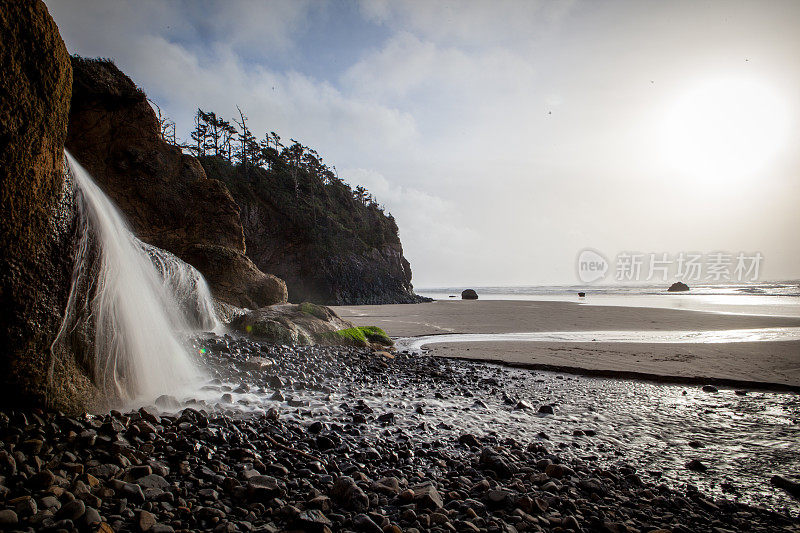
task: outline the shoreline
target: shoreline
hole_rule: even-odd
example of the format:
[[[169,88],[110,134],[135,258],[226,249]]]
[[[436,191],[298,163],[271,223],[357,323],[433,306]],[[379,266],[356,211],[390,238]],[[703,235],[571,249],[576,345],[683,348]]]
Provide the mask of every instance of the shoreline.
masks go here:
[[[436,357],[477,360],[523,368],[614,378],[681,384],[706,384],[800,393],[800,341],[743,342],[731,343],[665,343],[563,342],[491,340],[426,345],[426,353]],[[457,300],[424,304],[377,306],[343,306],[334,308],[341,317],[358,325],[378,325],[391,336],[406,338],[450,334],[493,334],[562,331],[712,331],[800,326],[800,318],[721,314],[703,311],[613,306],[585,306],[571,302],[496,300],[461,301]]]
[[[655,374],[642,372],[594,369],[570,366],[545,364],[541,363],[523,363],[486,358],[433,355],[439,358],[472,361],[505,366],[511,368],[516,368],[557,373],[564,373],[581,376],[642,381],[661,384],[694,386],[699,385],[712,385],[726,388],[745,389],[749,391],[758,391],[788,393],[800,393],[800,385],[795,385],[767,382],[710,377]]]
[[[274,532],[298,530],[325,533],[343,530],[383,532],[464,531],[587,531],[664,530],[682,533],[715,529],[761,532],[798,528],[797,505],[768,474],[728,482],[730,462],[712,452],[718,444],[711,434],[679,433],[680,447],[653,454],[645,442],[623,444],[594,396],[544,416],[523,405],[564,403],[551,387],[567,384],[554,378],[535,395],[509,372],[487,371],[476,364],[402,354],[387,357],[379,352],[341,347],[291,347],[223,337],[203,340],[213,378],[205,388],[217,401],[156,399],[158,407],[73,418],[53,411],[0,409],[0,434],[4,499],[0,507],[0,524],[11,529],[147,531],[165,533],[202,530]],[[703,405],[719,400],[703,394],[692,400]],[[691,439],[707,442],[705,449],[695,449],[686,443]],[[253,403],[263,412],[242,412]],[[764,405],[754,397],[740,401]],[[776,464],[769,473],[784,474]],[[245,400],[256,391],[260,399]],[[719,482],[733,492],[718,489]],[[524,433],[509,430],[508,423]]]

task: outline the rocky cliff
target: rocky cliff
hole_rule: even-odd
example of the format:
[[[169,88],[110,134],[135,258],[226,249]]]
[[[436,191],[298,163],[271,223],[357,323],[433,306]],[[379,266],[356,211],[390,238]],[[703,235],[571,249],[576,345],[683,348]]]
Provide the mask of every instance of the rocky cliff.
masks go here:
[[[119,207],[140,239],[171,252],[194,266],[205,276],[214,295],[232,305],[254,308],[286,301],[286,288],[283,281],[260,270],[245,254],[245,241],[237,205],[224,185],[215,179],[208,179],[199,161],[162,140],[158,120],[144,93],[110,61],[72,57],[73,85],[67,142],[67,147]]]
[[[72,78],[69,56],[56,26],[42,1],[0,1],[0,164],[0,313],[2,324],[0,331],[0,402],[4,405],[40,405],[70,411],[84,409],[96,399],[97,393],[88,376],[90,372],[79,363],[71,352],[51,351],[51,344],[56,337],[67,300],[71,280],[75,215],[72,191],[63,171],[63,146],[66,137]]]
[[[207,175],[225,183],[239,206],[246,244],[247,254],[260,269],[274,274],[286,281],[290,302],[310,301],[318,304],[335,305],[401,303],[416,303],[427,299],[414,295],[409,262],[404,258],[396,222],[374,203],[358,201],[348,185],[334,179],[323,181],[309,172],[288,167],[279,158],[274,158],[270,169],[256,167],[245,170],[219,157],[199,157]]]
[[[195,158],[161,139],[159,120],[143,92],[110,61],[72,57],[73,91],[67,147],[127,216],[136,234],[143,240],[171,252],[196,267],[205,275],[215,296],[230,304],[252,308],[283,302],[288,298],[293,302],[310,301],[322,304],[409,303],[423,300],[412,292],[410,264],[404,259],[395,221],[372,202],[360,201],[346,184],[336,179],[324,183],[305,168],[290,167],[277,151],[270,169],[252,166],[241,168],[220,156]]]

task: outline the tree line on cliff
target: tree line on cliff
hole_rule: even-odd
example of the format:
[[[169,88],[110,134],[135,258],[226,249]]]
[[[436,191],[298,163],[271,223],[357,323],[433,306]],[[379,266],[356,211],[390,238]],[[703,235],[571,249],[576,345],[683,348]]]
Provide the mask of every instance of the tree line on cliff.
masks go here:
[[[175,123],[163,115],[157,105],[152,102],[156,110],[164,140],[189,152],[200,160],[208,175],[226,184],[238,202],[262,201],[274,206],[283,206],[282,213],[296,227],[304,228],[302,240],[316,244],[330,253],[349,251],[362,252],[369,248],[399,241],[397,225],[391,214],[362,186],[351,187],[338,176],[335,166],[329,166],[317,151],[294,139],[285,145],[280,135],[273,131],[266,132],[261,140],[253,134],[246,114],[237,106],[238,116],[229,121],[215,112],[198,108],[194,117],[194,126],[187,142],[177,139]]]

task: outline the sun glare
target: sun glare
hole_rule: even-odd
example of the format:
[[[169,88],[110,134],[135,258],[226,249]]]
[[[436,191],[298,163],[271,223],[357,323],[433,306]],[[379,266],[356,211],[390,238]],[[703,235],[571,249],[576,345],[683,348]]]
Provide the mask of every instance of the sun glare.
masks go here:
[[[664,120],[662,145],[664,155],[674,169],[702,183],[722,184],[745,177],[756,175],[774,161],[786,142],[789,124],[786,106],[779,94],[768,86],[754,81],[737,79],[709,81],[695,86],[678,97],[671,106]]]

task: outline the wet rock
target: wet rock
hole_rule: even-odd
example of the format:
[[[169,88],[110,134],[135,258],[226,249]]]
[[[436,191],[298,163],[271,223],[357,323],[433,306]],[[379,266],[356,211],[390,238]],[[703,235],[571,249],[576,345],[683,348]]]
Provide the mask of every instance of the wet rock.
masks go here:
[[[495,507],[503,506],[507,503],[509,499],[510,493],[504,489],[496,489],[488,492],[486,496],[487,500]]]
[[[160,408],[166,410],[178,410],[181,406],[180,402],[173,396],[167,395],[162,395],[155,399],[155,405]]]
[[[519,400],[517,404],[515,405],[514,409],[517,410],[531,410],[534,408],[533,407],[530,403],[525,400]]]
[[[137,524],[141,532],[147,532],[151,531],[153,527],[157,523],[156,518],[152,513],[143,510],[138,513]]]
[[[170,485],[162,476],[155,474],[150,474],[136,480],[135,483],[144,489],[155,489],[153,488],[164,490],[168,489]]]
[[[18,524],[19,520],[17,515],[15,511],[8,509],[0,510],[0,527],[5,528],[9,528]]]
[[[323,513],[323,512],[317,509],[310,509],[299,514],[296,519],[297,526],[310,533],[322,532],[329,531],[333,524]]]
[[[19,517],[28,517],[34,515],[38,512],[38,507],[35,500],[28,496],[24,496],[19,498],[13,499],[8,502],[10,504],[15,505],[15,511]]]
[[[21,448],[26,454],[37,455],[41,453],[44,442],[39,439],[28,439],[22,443]]]
[[[41,489],[47,489],[55,483],[55,475],[49,470],[44,470],[30,478],[29,483],[31,487]]]
[[[133,483],[122,483],[119,490],[124,497],[136,503],[143,503],[145,500],[145,496],[141,486]]]
[[[436,487],[431,482],[427,482],[410,487],[414,495],[414,501],[417,505],[418,508],[431,510],[432,509],[441,509],[443,506],[443,501]]]
[[[274,360],[264,357],[257,356],[253,357],[249,357],[243,364],[243,369],[245,370],[262,371],[272,367],[274,364]]]
[[[796,481],[780,475],[774,475],[771,479],[771,484],[776,487],[780,488],[784,490],[795,498],[800,500],[800,482]]]
[[[247,490],[251,498],[256,500],[263,501],[282,495],[283,490],[277,479],[271,476],[257,475],[250,478],[247,483]]]
[[[379,416],[378,417],[378,421],[383,423],[388,424],[394,423],[395,419],[395,414],[390,412],[389,413],[385,413]]]
[[[563,478],[565,474],[565,469],[562,465],[556,464],[550,464],[545,467],[545,473],[548,477],[552,478],[559,479]]]
[[[360,531],[366,533],[383,533],[383,529],[376,524],[370,517],[363,513],[355,516],[353,520],[354,525],[357,531]]]
[[[99,513],[95,508],[87,506],[84,514],[82,520],[83,523],[88,526],[95,526],[101,523],[102,519]]]
[[[708,470],[707,466],[700,461],[696,459],[692,459],[684,466],[691,471],[700,472],[705,472]]]
[[[270,398],[271,400],[276,401],[281,401],[279,402],[285,401],[285,397],[284,396],[280,390],[276,390]]]
[[[458,441],[461,444],[471,447],[478,447],[481,445],[479,440],[475,436],[471,434],[463,434],[459,436]]]
[[[486,447],[482,449],[479,461],[479,464],[483,467],[494,472],[501,478],[507,478],[514,474],[515,470],[510,463],[491,447]]]
[[[574,516],[568,516],[563,519],[562,523],[562,527],[567,530],[574,531],[582,531],[582,530],[577,520]]]
[[[369,498],[366,494],[355,482],[350,476],[342,476],[337,479],[330,492],[331,498],[338,502],[346,508],[358,512],[363,512],[369,509],[370,502]]]
[[[74,521],[83,516],[86,510],[85,504],[80,500],[74,500],[65,504],[56,512],[55,517],[57,519],[65,519]]]

